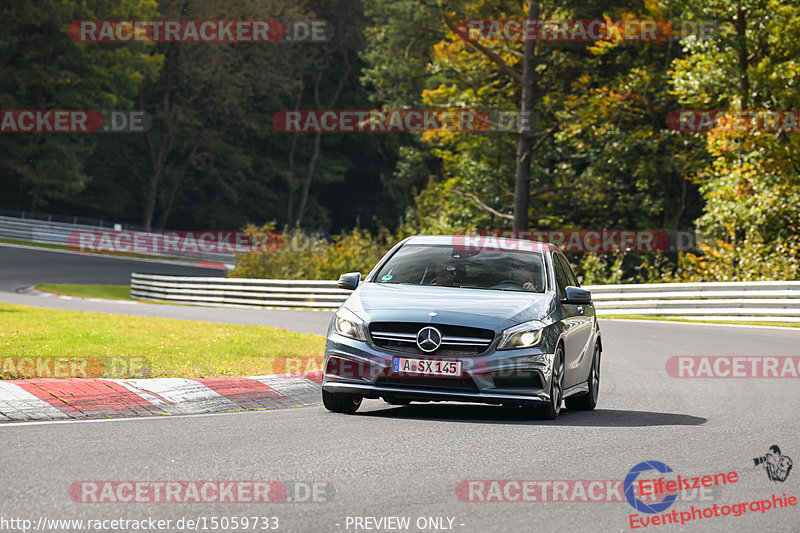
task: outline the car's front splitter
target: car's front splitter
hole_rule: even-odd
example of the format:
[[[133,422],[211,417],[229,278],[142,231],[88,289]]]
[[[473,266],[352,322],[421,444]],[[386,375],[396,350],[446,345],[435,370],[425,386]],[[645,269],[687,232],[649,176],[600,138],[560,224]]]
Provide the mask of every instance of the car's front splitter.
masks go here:
[[[384,397],[422,401],[452,401],[497,404],[509,404],[540,405],[550,401],[549,395],[543,392],[531,394],[516,394],[488,392],[474,392],[431,390],[409,387],[398,387],[361,383],[338,381],[326,379],[322,386],[325,391],[332,393],[343,393],[356,394],[370,398],[377,398]]]

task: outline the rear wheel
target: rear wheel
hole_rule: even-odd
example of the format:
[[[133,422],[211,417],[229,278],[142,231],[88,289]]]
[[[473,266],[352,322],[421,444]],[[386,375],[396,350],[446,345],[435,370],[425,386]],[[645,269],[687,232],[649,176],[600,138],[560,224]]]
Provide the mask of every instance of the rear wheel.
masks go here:
[[[333,412],[351,414],[356,412],[359,408],[362,402],[362,397],[358,395],[346,393],[332,393],[328,392],[323,389],[322,394],[323,404],[328,410]]]
[[[589,392],[580,396],[565,399],[566,406],[568,410],[593,410],[596,406],[599,393],[600,377],[600,359],[601,353],[599,345],[595,345],[592,364],[588,380],[588,384]]]

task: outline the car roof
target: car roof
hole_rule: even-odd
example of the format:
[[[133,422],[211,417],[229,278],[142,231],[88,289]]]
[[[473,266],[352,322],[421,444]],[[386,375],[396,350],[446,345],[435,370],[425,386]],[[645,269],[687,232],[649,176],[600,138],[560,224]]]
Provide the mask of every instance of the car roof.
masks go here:
[[[553,244],[530,240],[505,237],[498,235],[415,235],[404,240],[403,244],[428,245],[451,245],[468,247],[472,249],[487,250],[498,250],[542,252],[554,252],[559,249]]]

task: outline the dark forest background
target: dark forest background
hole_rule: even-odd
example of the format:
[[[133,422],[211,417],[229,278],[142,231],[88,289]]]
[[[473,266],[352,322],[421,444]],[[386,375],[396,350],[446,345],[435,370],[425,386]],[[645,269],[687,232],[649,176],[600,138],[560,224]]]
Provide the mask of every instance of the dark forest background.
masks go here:
[[[658,281],[664,279],[798,279],[800,272],[800,132],[716,131],[680,134],[669,130],[666,115],[678,109],[800,110],[800,39],[800,4],[770,0],[560,0],[509,1],[505,0],[124,0],[10,0],[0,4],[0,109],[144,109],[153,116],[153,128],[145,134],[0,134],[0,209],[95,217],[155,229],[235,229],[249,225],[340,234],[336,241],[376,251],[357,255],[365,262],[403,234],[512,228],[516,133],[334,134],[286,134],[274,130],[271,117],[282,109],[520,109],[523,42],[468,41],[453,31],[452,23],[464,19],[524,19],[534,3],[541,19],[631,18],[713,21],[715,32],[658,42],[602,41],[591,43],[537,42],[533,49],[536,77],[535,122],[527,219],[529,229],[697,229],[706,239],[693,254],[586,254],[575,258],[586,281]],[[326,20],[335,31],[331,41],[252,44],[82,44],[68,39],[68,23],[81,19],[235,19]],[[293,271],[252,268],[262,275],[301,276]],[[325,269],[301,275],[329,276]]]

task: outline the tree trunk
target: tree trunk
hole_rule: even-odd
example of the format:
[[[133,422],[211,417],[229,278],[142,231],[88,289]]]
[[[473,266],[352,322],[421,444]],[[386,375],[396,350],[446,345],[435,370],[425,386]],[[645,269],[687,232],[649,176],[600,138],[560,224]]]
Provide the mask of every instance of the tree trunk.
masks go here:
[[[314,177],[321,150],[321,138],[322,132],[318,131],[315,137],[313,153],[308,168],[303,186],[302,194],[296,217],[294,227],[299,229],[306,211],[310,187]],[[327,107],[332,108],[338,100],[347,81],[351,69],[351,65],[345,49],[342,54],[345,67],[341,76],[338,81],[336,89]],[[318,109],[322,108],[319,93],[319,88],[322,77],[321,71],[317,77],[314,88],[314,95],[316,104]]]
[[[535,40],[526,40],[524,48],[523,68],[522,77],[522,91],[520,111],[520,126],[517,144],[514,207],[513,230],[526,230],[528,225],[528,216],[532,155],[532,143],[535,133],[537,118],[535,107],[536,98],[535,45]],[[528,19],[534,20],[539,18],[539,0],[528,0]]]
[[[199,133],[191,151],[182,164],[170,187],[166,204],[163,209],[157,228],[164,230],[174,204],[175,199],[184,175],[188,167],[194,158],[201,143],[203,130]]]
[[[148,181],[146,192],[145,206],[142,225],[144,226],[145,231],[150,231],[152,227],[159,187],[163,174],[166,159],[171,149],[171,136],[166,131],[163,135],[160,147],[157,150],[151,139],[147,133],[153,171]]]
[[[739,85],[742,110],[748,110],[750,103],[750,84],[747,71],[748,67],[748,53],[746,35],[747,22],[746,15],[746,10],[741,7],[737,7],[737,19],[736,24],[738,52]]]
[[[293,223],[295,194],[296,189],[295,184],[295,157],[298,137],[299,133],[295,132],[292,135],[289,152],[289,170],[287,180],[288,195],[287,204],[287,214],[286,221],[287,225],[291,225]],[[302,92],[302,87],[301,87],[294,110],[298,111],[300,108]]]
[[[145,230],[149,232],[152,228],[159,188],[160,183],[162,179],[165,166],[172,147],[172,139],[170,119],[172,80],[168,73],[173,69],[177,69],[177,63],[171,54],[167,53],[165,60],[163,85],[162,106],[164,124],[161,136],[160,146],[156,147],[154,136],[150,130],[145,132],[145,139],[152,166],[152,173],[148,181],[145,191],[145,205],[142,222]],[[139,96],[140,108],[145,109],[144,103],[143,88],[140,87]]]
[[[303,217],[305,213],[307,206],[311,183],[312,183],[321,150],[321,140],[322,132],[318,131],[315,136],[313,152],[308,167],[306,178],[304,183],[300,202],[297,213],[297,218],[295,224],[296,229],[300,229]]]
[[[748,53],[746,36],[747,22],[746,18],[747,14],[746,10],[738,5],[736,15],[736,24],[738,55],[739,85],[740,93],[740,106],[742,111],[748,110],[750,105],[750,84],[748,74]],[[739,227],[735,227],[733,233],[733,247],[735,251],[745,239],[745,231]],[[737,139],[738,148],[739,164],[742,164],[743,156],[742,152],[741,139]],[[738,267],[738,260],[734,257],[731,264],[734,268]]]
[[[153,173],[150,178],[146,190],[146,194],[145,209],[143,214],[142,225],[145,231],[150,231],[152,228],[152,224],[155,208],[155,203],[160,177],[155,173]]]

